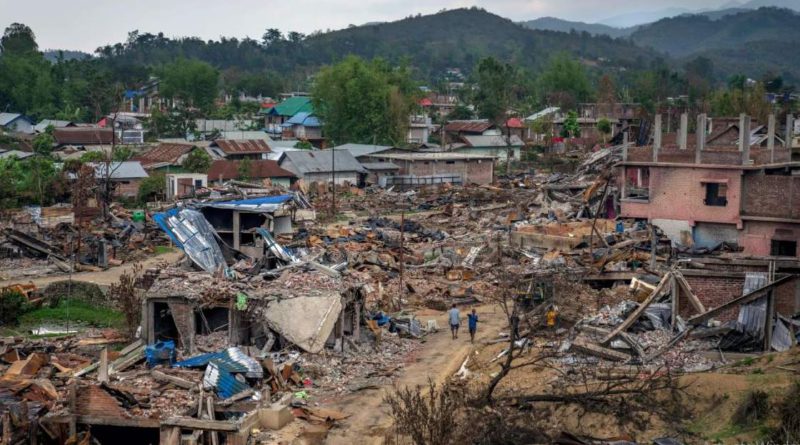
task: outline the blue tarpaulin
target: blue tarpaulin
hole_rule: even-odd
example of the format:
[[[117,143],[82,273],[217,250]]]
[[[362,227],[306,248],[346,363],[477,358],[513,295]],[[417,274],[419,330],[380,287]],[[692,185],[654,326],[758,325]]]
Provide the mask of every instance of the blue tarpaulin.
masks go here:
[[[272,212],[276,210],[283,204],[294,199],[294,195],[280,195],[247,199],[206,203],[198,204],[198,206],[222,209],[233,209],[255,211]]]

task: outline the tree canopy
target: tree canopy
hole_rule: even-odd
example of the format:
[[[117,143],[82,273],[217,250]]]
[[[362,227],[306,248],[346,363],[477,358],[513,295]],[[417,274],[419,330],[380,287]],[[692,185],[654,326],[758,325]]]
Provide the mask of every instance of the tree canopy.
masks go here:
[[[161,72],[161,78],[160,93],[166,97],[180,100],[190,107],[195,107],[207,111],[211,110],[218,95],[219,72],[208,63],[194,59],[180,59],[172,63],[164,66]]]
[[[349,56],[340,63],[322,69],[316,77],[312,90],[312,99],[316,113],[322,120],[327,138],[336,143],[352,142],[356,143],[399,144],[404,141],[408,123],[407,119],[413,103],[414,88],[408,70],[404,68],[392,68],[382,60],[366,61],[355,56]]]

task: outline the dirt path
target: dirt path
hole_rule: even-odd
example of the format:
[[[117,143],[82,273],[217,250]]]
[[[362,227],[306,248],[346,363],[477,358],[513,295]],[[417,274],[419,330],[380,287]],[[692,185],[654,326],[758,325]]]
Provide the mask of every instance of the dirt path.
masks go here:
[[[464,360],[474,349],[466,329],[466,321],[462,324],[458,339],[452,341],[446,314],[436,316],[419,316],[424,326],[429,319],[437,319],[440,329],[438,333],[427,336],[425,344],[416,354],[414,361],[406,365],[401,375],[396,381],[397,387],[411,387],[427,385],[429,377],[438,383],[457,372]],[[391,385],[386,385],[378,389],[364,390],[344,397],[333,406],[351,415],[330,433],[325,444],[341,445],[357,443],[362,444],[382,444],[386,433],[391,425],[388,409],[383,402],[383,396],[393,389]],[[477,309],[480,319],[475,346],[482,340],[493,338],[506,325],[505,318],[500,309],[493,306],[482,306]],[[461,309],[462,318],[466,318],[466,309]]]
[[[81,272],[72,274],[72,280],[78,281],[90,282],[102,286],[106,286],[118,282],[121,274],[132,269],[134,263],[125,263],[123,265],[98,272]],[[50,275],[38,278],[24,280],[23,279],[0,281],[0,287],[15,283],[25,282],[24,283],[32,282],[38,287],[43,287],[54,282],[63,281],[69,279],[69,274],[59,274],[57,275]],[[174,251],[148,258],[140,263],[144,269],[153,267],[163,262],[172,263],[183,257],[183,251]]]

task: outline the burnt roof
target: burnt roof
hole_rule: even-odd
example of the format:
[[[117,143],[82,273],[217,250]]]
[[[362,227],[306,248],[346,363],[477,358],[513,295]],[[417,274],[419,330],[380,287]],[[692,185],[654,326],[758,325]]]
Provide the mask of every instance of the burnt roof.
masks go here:
[[[219,139],[214,141],[214,145],[218,147],[226,154],[245,154],[268,153],[272,151],[265,140],[229,140]]]
[[[272,160],[250,160],[250,171],[248,176],[253,179],[274,178],[292,178],[296,176],[293,173],[280,167],[276,161]],[[219,180],[221,175],[222,180],[231,179],[236,179],[239,175],[239,161],[217,160],[212,163],[208,173],[209,180]]]
[[[178,163],[180,157],[192,151],[196,146],[190,144],[170,143],[160,143],[158,146],[134,158],[134,160],[140,161],[142,165],[146,167],[151,165],[163,163],[174,165]]]
[[[91,127],[67,127],[54,129],[53,136],[58,145],[98,145],[111,144],[113,140],[113,130],[109,128]]]

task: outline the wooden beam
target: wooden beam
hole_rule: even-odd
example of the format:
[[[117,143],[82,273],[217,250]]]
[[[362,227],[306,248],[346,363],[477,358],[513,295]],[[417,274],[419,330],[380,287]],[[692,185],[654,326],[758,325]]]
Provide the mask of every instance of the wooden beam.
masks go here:
[[[674,274],[670,281],[671,295],[671,319],[670,324],[673,330],[675,328],[677,323],[677,319],[679,311],[679,301],[680,295],[679,288],[677,285],[677,280]]]
[[[698,313],[702,313],[706,312],[706,308],[694,293],[689,284],[683,276],[679,272],[676,275],[677,282],[686,294],[687,298],[692,305]]]
[[[775,307],[775,300],[774,291],[771,289],[767,291],[767,299],[766,314],[764,326],[764,340],[763,349],[765,353],[771,351],[771,347],[772,333],[774,325]]]
[[[579,352],[598,357],[607,360],[623,362],[631,359],[630,355],[608,348],[596,344],[590,343],[580,339],[576,339],[571,346],[571,350],[575,350]]]
[[[161,421],[162,426],[175,426],[188,429],[224,432],[239,432],[239,425],[234,422],[225,421],[207,420],[184,417],[174,417]]]
[[[695,325],[702,323],[723,311],[729,308],[737,305],[746,304],[759,298],[766,296],[768,291],[787,282],[792,281],[798,277],[790,274],[738,298],[736,298],[713,309],[707,311],[691,318],[687,322],[688,324]]]
[[[162,426],[160,429],[159,445],[181,445],[181,431],[180,427]]]
[[[152,370],[151,375],[154,379],[158,381],[167,382],[175,385],[181,388],[192,390],[197,388],[198,384],[179,377],[166,374],[158,370]]]
[[[658,296],[664,291],[673,276],[671,272],[665,275],[650,295],[640,304],[638,308],[631,313],[625,321],[619,325],[600,342],[601,346],[608,343],[621,332],[623,332],[638,319],[649,305],[653,303]]]
[[[98,382],[109,382],[108,353],[108,348],[104,347],[102,351],[101,351],[99,368],[98,369]]]

